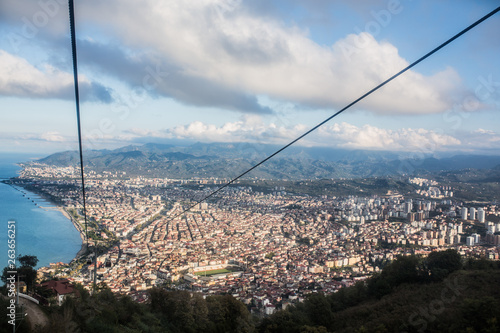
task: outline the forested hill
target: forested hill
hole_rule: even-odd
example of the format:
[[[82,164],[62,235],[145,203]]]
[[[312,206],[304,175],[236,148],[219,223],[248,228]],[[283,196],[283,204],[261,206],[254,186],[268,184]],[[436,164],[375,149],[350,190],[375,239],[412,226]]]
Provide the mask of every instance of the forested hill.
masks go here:
[[[417,155],[409,153],[378,151],[349,150],[322,148],[307,148],[298,146],[289,148],[251,173],[248,177],[270,179],[286,179],[359,178],[381,176],[416,174],[467,169],[488,169],[500,166],[500,156],[457,155],[449,157],[437,158],[430,155]],[[128,146],[113,150],[93,150],[84,152],[84,160],[86,167],[97,172],[108,171],[124,171],[129,175],[142,175],[154,177],[181,178],[207,177],[232,178],[240,174],[281,147],[270,145],[214,143],[210,144],[199,143],[183,146],[150,143],[139,146]],[[61,166],[79,165],[79,154],[75,151],[67,151],[48,156],[37,161],[48,165]]]
[[[344,333],[365,332],[500,332],[500,322],[500,265],[498,261],[478,260],[469,260],[462,264],[457,253],[453,249],[441,252],[433,252],[426,260],[413,256],[399,258],[384,268],[382,273],[371,278],[366,283],[360,282],[351,287],[341,289],[336,293],[329,295],[317,293],[311,295],[304,302],[288,307],[263,320],[259,327],[260,332],[292,333],[307,332],[340,332]]]

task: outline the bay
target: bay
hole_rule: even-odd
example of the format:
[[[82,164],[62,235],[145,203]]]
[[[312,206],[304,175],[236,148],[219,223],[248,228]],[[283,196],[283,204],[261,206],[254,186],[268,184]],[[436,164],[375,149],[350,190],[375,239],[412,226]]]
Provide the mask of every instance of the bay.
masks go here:
[[[79,234],[71,222],[60,212],[56,210],[56,206],[37,195],[23,189],[0,183],[0,270],[8,264],[8,220],[14,220],[16,232],[16,257],[20,255],[36,255],[39,260],[37,267],[47,266],[51,263],[60,262],[68,263],[74,258],[81,247],[82,242]],[[31,158],[36,156],[21,154],[0,154],[0,180],[17,176],[20,169],[15,163],[27,161]],[[22,191],[27,192],[24,196]]]

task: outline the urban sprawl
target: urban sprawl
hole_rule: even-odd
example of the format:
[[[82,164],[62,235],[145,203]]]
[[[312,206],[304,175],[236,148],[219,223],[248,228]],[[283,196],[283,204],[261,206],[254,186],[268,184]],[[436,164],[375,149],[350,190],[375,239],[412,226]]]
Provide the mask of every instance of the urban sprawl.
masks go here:
[[[231,294],[260,313],[269,314],[292,303],[301,301],[307,294],[315,292],[329,293],[367,278],[380,270],[383,265],[400,255],[417,254],[426,255],[432,251],[454,248],[464,257],[499,259],[500,229],[500,208],[491,203],[465,204],[454,199],[452,188],[421,178],[408,178],[417,188],[411,199],[399,193],[389,192],[383,196],[356,196],[338,197],[327,195],[316,197],[288,193],[286,187],[276,187],[265,193],[252,190],[252,186],[235,184],[188,211],[184,211],[213,191],[223,180],[211,179],[179,180],[138,177],[129,178],[124,172],[98,174],[89,170],[86,174],[86,190],[89,244],[97,244],[100,250],[97,257],[97,283],[104,283],[114,292],[131,295],[140,301],[147,297],[145,291],[154,286],[196,291],[205,294]],[[33,163],[25,166],[20,176],[12,185],[34,190],[60,204],[82,235],[82,241],[86,243],[80,186],[78,182],[79,168],[59,168]],[[92,249],[69,264],[56,263],[38,270],[41,276],[63,278],[91,287],[95,276]]]

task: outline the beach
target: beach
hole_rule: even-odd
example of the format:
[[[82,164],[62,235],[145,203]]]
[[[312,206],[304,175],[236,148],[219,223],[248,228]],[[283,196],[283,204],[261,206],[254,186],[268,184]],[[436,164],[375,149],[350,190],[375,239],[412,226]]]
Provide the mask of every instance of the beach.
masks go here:
[[[86,246],[85,237],[75,223],[69,224],[68,218],[71,222],[71,217],[65,210],[62,203],[58,203],[34,188],[23,187],[11,182],[18,179],[21,168],[17,163],[32,158],[32,155],[12,154],[0,154],[0,204],[0,220],[5,221],[15,220],[16,226],[16,255],[36,255],[39,260],[37,267],[45,267],[52,263],[61,262],[68,263],[85,253]],[[0,239],[0,246],[7,254],[7,238]]]
[[[79,258],[81,256],[87,251],[87,247],[85,231],[84,231],[79,223],[68,213],[64,207],[57,206],[57,210],[59,210],[64,216],[70,220],[79,233],[82,240],[82,243],[81,248],[76,255],[74,260]]]
[[[0,213],[0,219],[6,221],[15,221],[16,229],[16,255],[36,255],[39,260],[38,267],[44,267],[52,263],[62,262],[69,263],[84,253],[86,248],[83,244],[84,237],[75,223],[69,224],[70,217],[63,207],[59,207],[40,193],[36,193],[22,187],[4,182],[0,184],[0,202],[2,206]],[[3,238],[0,242],[2,248],[7,248],[7,240]]]
[[[53,203],[55,207],[49,207],[39,206],[39,208],[46,210],[53,210],[58,211],[65,217],[69,220],[70,220],[73,225],[78,232],[82,241],[81,247],[80,249],[75,256],[74,260],[78,259],[81,256],[87,251],[87,246],[86,241],[85,232],[78,222],[72,217],[70,213],[68,213],[65,207],[62,207]],[[37,193],[41,196],[43,195],[39,193]]]
[[[34,193],[39,196],[52,205],[54,205],[49,207],[38,205],[38,208],[42,209],[46,211],[56,211],[60,212],[63,216],[71,222],[73,226],[78,232],[80,236],[81,240],[81,245],[79,250],[71,261],[75,260],[85,254],[87,250],[87,245],[85,232],[78,222],[68,212],[65,207],[61,206],[52,200],[42,192],[36,191],[31,188],[27,188],[21,187],[25,190]]]

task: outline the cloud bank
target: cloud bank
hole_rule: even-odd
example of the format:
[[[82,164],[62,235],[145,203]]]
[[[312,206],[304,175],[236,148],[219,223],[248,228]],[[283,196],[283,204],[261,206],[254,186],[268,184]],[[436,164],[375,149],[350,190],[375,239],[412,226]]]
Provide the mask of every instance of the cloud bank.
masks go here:
[[[357,126],[343,122],[322,127],[315,133],[298,142],[297,145],[321,147],[329,147],[351,149],[382,150],[395,151],[443,151],[460,149],[462,141],[455,137],[435,131],[419,128],[415,129],[409,128],[394,130],[384,129],[369,125]],[[243,120],[234,122],[228,122],[220,126],[196,121],[183,126],[178,126],[160,131],[152,131],[141,129],[128,130],[126,136],[128,140],[145,137],[171,139],[184,139],[205,142],[245,142],[284,145],[310,129],[303,125],[285,126],[279,126],[275,124],[265,124],[259,120],[259,117],[247,117]],[[492,146],[498,146],[500,142],[500,135],[489,132],[482,133],[476,132],[468,134],[468,137],[476,136],[476,142],[480,147],[479,140],[487,137]]]
[[[32,65],[24,59],[6,52],[0,49],[0,95],[20,97],[39,98],[47,98],[74,99],[74,90],[73,75],[62,71],[48,64],[44,64],[40,69]],[[79,83],[82,101],[99,101],[109,103],[112,99],[108,88],[96,82],[92,82],[83,76],[79,76]]]
[[[406,66],[409,62],[400,56],[396,47],[386,41],[378,41],[369,33],[350,34],[331,45],[321,45],[315,42],[306,31],[270,15],[261,15],[253,6],[263,5],[234,0],[168,1],[145,0],[138,2],[134,0],[89,0],[76,4],[77,29],[89,38],[81,37],[78,43],[81,65],[93,68],[95,73],[103,74],[126,83],[131,87],[143,87],[153,96],[169,97],[190,105],[220,108],[248,113],[271,113],[270,109],[258,103],[258,98],[262,96],[278,101],[285,101],[311,108],[341,108]],[[370,111],[388,114],[420,114],[441,112],[450,108],[457,96],[463,92],[459,75],[451,68],[445,68],[432,75],[424,75],[414,71],[408,72],[361,103],[359,107]],[[61,4],[45,26],[39,28],[39,34],[60,46],[62,38],[67,38],[64,24],[66,9]],[[36,1],[4,1],[2,11],[31,19],[44,10]],[[49,96],[64,96],[63,88],[53,86]],[[28,87],[27,91],[42,97],[41,87]],[[103,91],[105,86],[94,83],[92,89]],[[4,18],[11,25],[16,20]],[[45,76],[56,75],[46,70]],[[21,94],[19,90],[10,93]]]
[[[409,64],[400,56],[396,47],[387,42],[379,42],[368,33],[352,34],[330,46],[317,45],[306,32],[278,21],[251,15],[242,2],[229,0],[213,0],[190,2],[158,2],[150,0],[139,3],[131,0],[115,1],[87,1],[82,7],[85,19],[113,32],[131,49],[148,49],[164,61],[163,67],[175,66],[174,75],[168,79],[183,93],[188,93],[183,80],[196,80],[200,82],[197,91],[198,95],[209,94],[212,100],[204,99],[209,106],[217,105],[216,100],[224,98],[228,89],[255,96],[263,95],[273,99],[290,101],[312,107],[340,108]],[[451,106],[455,95],[460,91],[460,78],[453,69],[447,68],[431,76],[425,76],[414,71],[410,71],[362,103],[362,108],[383,113],[432,113],[444,111]],[[157,89],[160,94],[171,95],[171,89],[161,84]],[[234,109],[242,108],[235,102]]]

